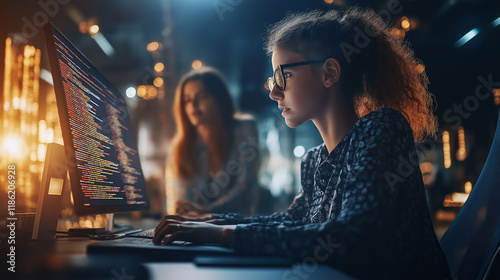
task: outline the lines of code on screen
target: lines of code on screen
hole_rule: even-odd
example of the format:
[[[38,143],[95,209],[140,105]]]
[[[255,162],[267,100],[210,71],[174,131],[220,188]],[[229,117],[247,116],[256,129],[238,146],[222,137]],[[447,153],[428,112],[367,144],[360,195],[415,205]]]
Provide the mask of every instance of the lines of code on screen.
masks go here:
[[[143,175],[140,167],[139,158],[131,128],[125,101],[118,91],[90,64],[86,58],[63,37],[58,35],[57,31],[53,30],[54,40],[68,112],[70,128],[80,180],[84,206],[115,206],[129,204],[147,204],[147,198]]]

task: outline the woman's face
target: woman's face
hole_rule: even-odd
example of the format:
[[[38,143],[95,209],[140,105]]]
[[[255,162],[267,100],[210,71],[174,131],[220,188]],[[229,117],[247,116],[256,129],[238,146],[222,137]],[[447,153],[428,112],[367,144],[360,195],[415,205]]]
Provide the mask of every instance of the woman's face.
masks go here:
[[[196,127],[202,125],[213,124],[219,114],[217,105],[212,95],[207,92],[201,80],[194,80],[187,82],[184,86],[183,96],[184,108],[185,112],[191,124]]]
[[[269,96],[272,100],[276,101],[288,126],[293,128],[300,125],[308,120],[313,119],[324,110],[325,100],[324,87],[321,80],[321,75],[312,71],[311,65],[303,65],[284,69],[284,76],[286,80],[286,87],[284,91],[279,90],[275,85]],[[272,59],[273,74],[278,65],[307,61],[308,59],[297,53],[282,48],[278,48],[273,52]]]

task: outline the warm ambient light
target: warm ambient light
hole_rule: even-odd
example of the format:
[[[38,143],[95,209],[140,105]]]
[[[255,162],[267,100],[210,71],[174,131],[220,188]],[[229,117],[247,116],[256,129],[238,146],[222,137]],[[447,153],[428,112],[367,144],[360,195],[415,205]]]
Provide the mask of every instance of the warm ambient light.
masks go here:
[[[199,60],[194,60],[192,63],[192,68],[197,69],[201,68],[203,65],[203,63]]]
[[[158,77],[154,79],[153,83],[156,87],[160,87],[163,86],[164,82],[163,78],[159,77]]]
[[[466,159],[467,155],[465,141],[465,137],[464,128],[460,126],[458,129],[458,140],[459,148],[457,152],[456,153],[456,159],[459,161],[463,161]]]
[[[38,128],[39,126],[39,142],[42,143],[47,143],[46,130],[47,129],[46,122],[45,120],[40,120],[39,123]]]
[[[12,135],[9,135],[4,139],[2,147],[4,150],[12,155],[16,155],[20,150],[20,141],[22,140],[17,137]]]
[[[38,161],[43,162],[45,160],[46,152],[46,144],[38,144],[37,157]]]
[[[154,69],[156,72],[160,72],[163,71],[164,67],[164,64],[160,62],[159,62],[154,65]]]
[[[176,194],[175,187],[173,183],[175,176],[173,172],[172,168],[166,168],[165,177],[165,192],[167,209],[166,209],[168,214],[175,214],[176,210],[175,204],[176,200]]]
[[[144,97],[146,95],[147,91],[146,86],[144,85],[140,85],[137,89],[137,96],[140,97]]]
[[[401,20],[401,27],[406,30],[409,30],[410,26],[410,22],[408,18],[406,17],[402,17]]]
[[[324,2],[328,4],[331,4],[335,1],[333,0],[324,0]]]
[[[152,99],[156,98],[158,92],[156,88],[153,86],[147,86],[147,95],[146,99]]]
[[[81,23],[80,21],[79,27],[79,31],[84,34],[88,32],[88,27],[87,22],[83,21]]]
[[[147,45],[147,50],[151,52],[153,52],[159,49],[160,45],[158,42],[152,42]]]
[[[447,168],[451,167],[451,162],[450,143],[450,138],[449,133],[448,131],[444,131],[442,136],[443,144],[443,149],[444,163],[444,167]]]
[[[500,88],[495,88],[497,89],[493,89],[494,99],[495,106],[496,105],[500,105]]]
[[[446,207],[461,207],[464,205],[468,198],[469,194],[465,193],[454,192],[446,195],[443,201],[443,206]]]
[[[464,191],[466,194],[470,194],[470,193],[472,189],[472,183],[469,181],[467,181],[464,186]]]
[[[99,26],[97,25],[92,25],[89,29],[89,33],[92,35],[94,35],[98,33],[99,31]]]
[[[422,178],[425,186],[430,186],[433,182],[434,184],[436,174],[434,165],[432,162],[426,161],[428,162],[423,162],[419,165],[422,174]]]

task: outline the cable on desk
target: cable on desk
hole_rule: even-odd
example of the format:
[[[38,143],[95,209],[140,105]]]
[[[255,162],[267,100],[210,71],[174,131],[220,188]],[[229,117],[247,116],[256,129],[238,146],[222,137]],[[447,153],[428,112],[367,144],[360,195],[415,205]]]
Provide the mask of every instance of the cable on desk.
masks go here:
[[[88,237],[92,236],[90,234],[74,233],[67,232],[61,231],[56,231],[56,233],[66,234],[69,236],[57,236],[56,234],[56,238],[73,237]]]

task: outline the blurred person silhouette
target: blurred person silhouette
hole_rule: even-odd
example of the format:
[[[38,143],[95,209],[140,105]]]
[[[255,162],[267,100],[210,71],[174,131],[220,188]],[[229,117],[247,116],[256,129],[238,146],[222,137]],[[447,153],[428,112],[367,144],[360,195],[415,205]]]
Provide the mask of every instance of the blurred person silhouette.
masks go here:
[[[348,8],[343,10],[313,11],[291,14],[268,29],[266,49],[271,56],[273,76],[268,79],[269,97],[277,103],[288,126],[294,128],[311,119],[322,136],[324,143],[308,151],[301,162],[301,189],[287,211],[265,216],[245,217],[231,213],[214,215],[206,218],[193,219],[178,215],[166,216],[156,227],[153,242],[168,244],[176,240],[215,244],[231,247],[240,254],[282,256],[311,267],[320,264],[330,265],[359,279],[451,279],[447,261],[434,231],[427,204],[415,143],[435,134],[438,122],[433,114],[433,98],[427,88],[429,82],[425,73],[417,71],[418,61],[402,38],[392,33],[390,27],[375,12],[359,8]]]
[[[174,102],[174,113],[176,124],[176,131],[172,147],[172,157],[169,167],[173,172],[174,177],[173,181],[176,192],[176,213],[192,216],[197,216],[209,213],[221,213],[234,212],[246,215],[251,215],[258,196],[258,177],[259,161],[258,136],[255,122],[250,116],[237,113],[236,108],[227,85],[223,77],[216,69],[209,67],[203,67],[197,70],[193,70],[182,77],[177,87]]]

